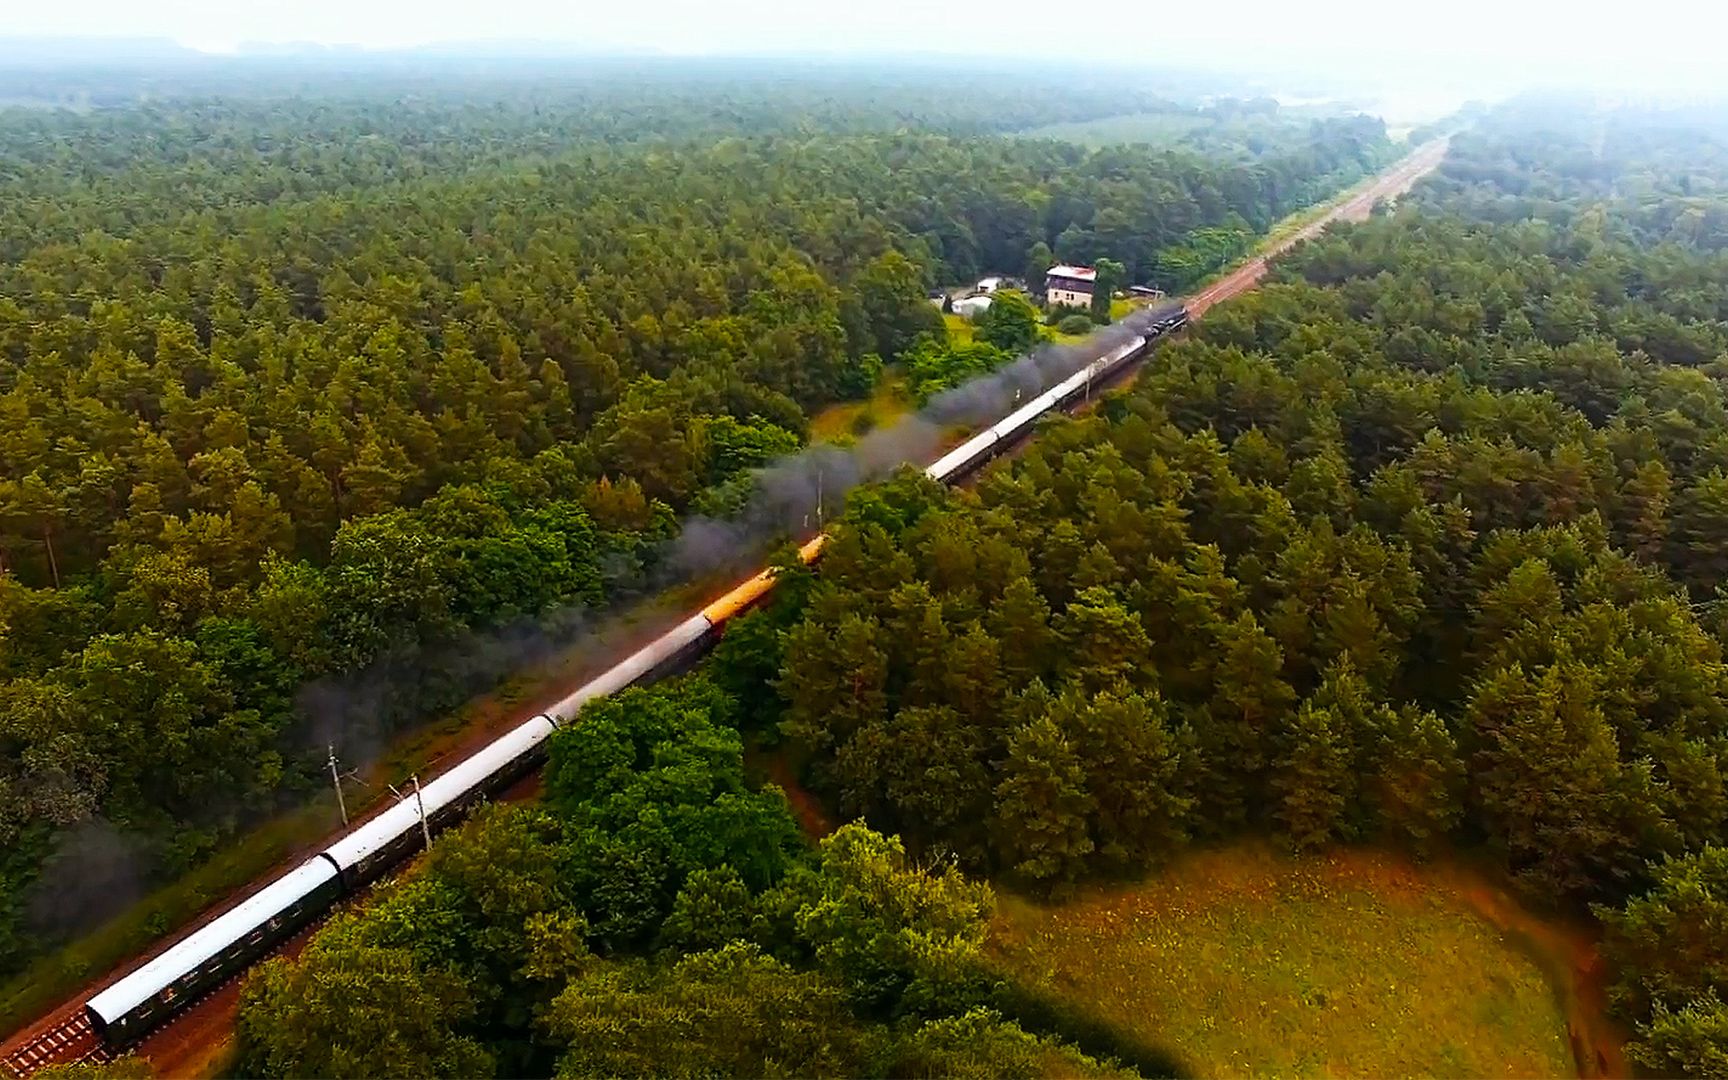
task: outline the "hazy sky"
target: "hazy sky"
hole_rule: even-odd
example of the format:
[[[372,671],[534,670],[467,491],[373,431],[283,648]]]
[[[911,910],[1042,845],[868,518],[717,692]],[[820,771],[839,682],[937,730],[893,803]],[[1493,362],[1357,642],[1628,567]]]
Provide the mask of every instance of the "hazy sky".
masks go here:
[[[1397,65],[1405,61],[1468,81],[1483,72],[1549,77],[1558,71],[1615,82],[1709,83],[1728,93],[1728,64],[1718,58],[1728,40],[1728,0],[1447,0],[1417,4],[1401,0],[1230,0],[1215,4],[1148,3],[1141,6],[1097,0],[807,0],[306,0],[8,0],[0,5],[0,35],[91,35],[169,37],[201,48],[232,48],[236,43],[301,41],[388,47],[466,40],[531,40],[683,52],[877,51],[1168,59],[1190,54],[1197,62],[1262,56],[1289,46],[1324,63]]]

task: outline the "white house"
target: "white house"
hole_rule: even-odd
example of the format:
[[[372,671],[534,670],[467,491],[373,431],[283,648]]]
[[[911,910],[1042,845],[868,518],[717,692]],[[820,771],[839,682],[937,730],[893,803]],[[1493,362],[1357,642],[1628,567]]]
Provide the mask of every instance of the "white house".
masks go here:
[[[1096,270],[1092,268],[1057,264],[1047,271],[1045,286],[1046,303],[1053,306],[1087,307],[1091,305],[1096,283]]]

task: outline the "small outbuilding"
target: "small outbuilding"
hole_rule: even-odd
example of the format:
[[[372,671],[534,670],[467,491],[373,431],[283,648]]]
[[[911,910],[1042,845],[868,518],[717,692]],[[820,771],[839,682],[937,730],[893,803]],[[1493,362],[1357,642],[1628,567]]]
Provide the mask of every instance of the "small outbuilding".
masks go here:
[[[992,300],[989,296],[981,295],[968,297],[954,301],[951,308],[952,312],[969,319],[975,318],[990,307]]]

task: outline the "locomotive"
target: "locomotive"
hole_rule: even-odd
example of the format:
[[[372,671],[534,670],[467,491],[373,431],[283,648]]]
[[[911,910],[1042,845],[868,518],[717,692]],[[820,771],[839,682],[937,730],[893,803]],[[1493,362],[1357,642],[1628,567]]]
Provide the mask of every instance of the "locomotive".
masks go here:
[[[83,1007],[95,1031],[112,1047],[126,1046],[299,931],[338,900],[370,882],[421,844],[421,808],[401,801],[338,837],[333,843],[91,997]],[[584,703],[674,670],[717,638],[728,621],[751,608],[773,588],[773,573],[765,569],[737,586],[637,652],[432,780],[420,793],[427,823],[436,829],[457,820],[481,800],[499,792],[540,764],[551,734],[576,719]],[[1140,312],[1129,321],[1133,336],[945,454],[924,471],[941,483],[962,478],[1026,435],[1041,416],[1071,403],[1145,352],[1153,341],[1186,325],[1190,313],[1181,304],[1171,304]],[[818,535],[799,548],[800,559],[808,565],[819,558],[826,537]]]

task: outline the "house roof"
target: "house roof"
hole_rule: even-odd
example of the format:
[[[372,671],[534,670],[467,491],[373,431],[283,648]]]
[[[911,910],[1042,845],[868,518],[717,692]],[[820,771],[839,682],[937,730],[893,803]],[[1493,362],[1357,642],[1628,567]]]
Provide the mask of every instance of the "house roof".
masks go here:
[[[1087,282],[1096,282],[1096,269],[1089,267],[1064,265],[1050,267],[1046,276],[1067,278]]]

